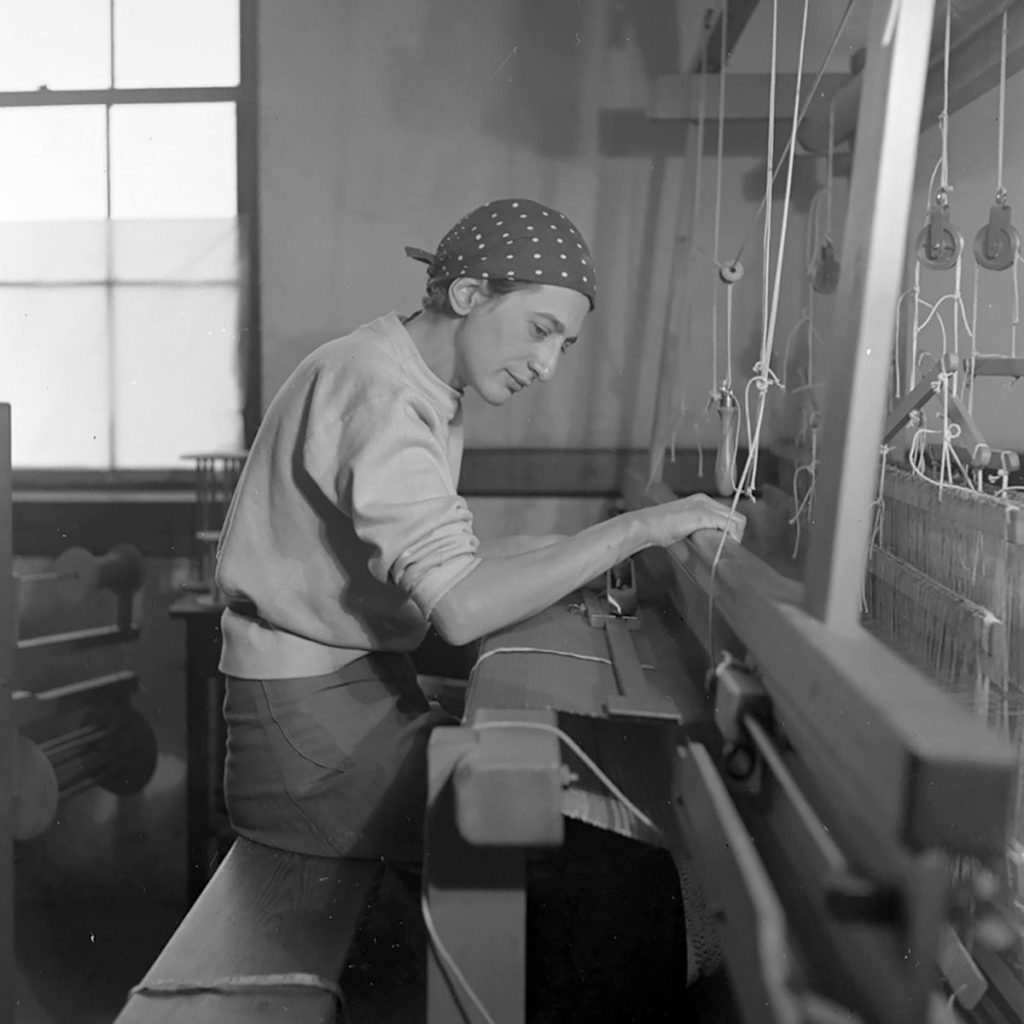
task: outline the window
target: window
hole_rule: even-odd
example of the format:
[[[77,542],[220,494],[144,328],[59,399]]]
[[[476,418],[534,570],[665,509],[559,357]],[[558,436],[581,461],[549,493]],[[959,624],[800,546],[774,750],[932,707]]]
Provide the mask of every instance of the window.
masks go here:
[[[240,0],[0,0],[0,291],[0,400],[12,404],[15,467],[116,469],[178,467],[183,452],[239,448],[242,443],[245,391],[241,339],[249,333],[239,181],[247,181],[239,150],[240,118],[249,108],[241,80]]]

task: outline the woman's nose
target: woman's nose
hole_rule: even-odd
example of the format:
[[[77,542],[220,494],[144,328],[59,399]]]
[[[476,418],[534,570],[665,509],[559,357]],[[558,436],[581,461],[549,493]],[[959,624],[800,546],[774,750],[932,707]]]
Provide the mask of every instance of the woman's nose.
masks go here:
[[[546,351],[537,354],[528,364],[532,372],[543,382],[547,382],[554,376],[561,350],[561,342],[551,345]]]

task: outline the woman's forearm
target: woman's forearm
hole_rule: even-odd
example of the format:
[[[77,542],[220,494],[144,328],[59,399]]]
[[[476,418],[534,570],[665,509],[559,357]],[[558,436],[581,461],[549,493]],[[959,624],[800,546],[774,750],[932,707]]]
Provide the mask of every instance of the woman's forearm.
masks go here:
[[[505,557],[485,558],[441,598],[431,616],[433,624],[448,643],[462,645],[541,611],[640,550],[650,546],[668,546],[701,528],[726,530],[739,541],[745,525],[744,517],[705,495],[693,495],[686,498],[624,513],[550,544]]]
[[[468,643],[486,634],[537,613],[641,549],[648,543],[640,522],[633,513],[627,513],[545,546],[500,558],[486,558],[466,577],[452,588],[439,602],[431,618],[444,639],[456,645]]]
[[[505,558],[541,549],[566,539],[566,535],[549,534],[545,535],[521,535],[481,540],[478,552],[479,556],[486,559]]]

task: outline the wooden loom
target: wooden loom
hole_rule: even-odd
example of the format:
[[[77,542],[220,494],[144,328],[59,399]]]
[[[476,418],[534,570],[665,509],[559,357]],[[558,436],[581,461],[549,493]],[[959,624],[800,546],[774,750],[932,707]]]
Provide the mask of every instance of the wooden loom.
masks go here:
[[[831,372],[844,385],[830,397],[806,579],[801,583],[782,577],[748,551],[713,535],[698,535],[663,554],[645,553],[648,570],[680,615],[690,642],[703,644],[712,673],[713,729],[700,713],[701,691],[680,667],[673,682],[662,658],[646,675],[607,638],[613,675],[566,698],[544,682],[560,670],[544,639],[570,633],[568,624],[542,618],[493,638],[484,655],[534,648],[539,658],[511,672],[492,656],[475,671],[466,729],[438,731],[432,744],[427,893],[440,940],[430,964],[429,1020],[522,1020],[522,848],[558,844],[560,814],[572,812],[558,743],[543,733],[568,712],[596,718],[588,730],[608,763],[645,760],[659,785],[639,794],[628,788],[629,768],[614,778],[660,826],[665,842],[685,848],[717,918],[725,961],[744,1022],[777,1024],[836,1019],[897,1024],[943,1020],[945,998],[938,993],[936,960],[957,992],[975,964],[947,923],[949,858],[967,858],[1000,868],[1017,765],[1012,748],[861,625],[859,585],[867,568],[888,371],[891,339],[936,0],[875,0],[866,67],[858,83],[860,114],[847,229],[844,235]],[[669,351],[656,416],[655,434],[675,416],[671,379],[678,356]],[[984,642],[976,657],[999,661],[998,629],[980,612],[969,619]],[[635,480],[626,489],[632,507],[672,499],[666,487]],[[501,923],[501,945],[489,944],[482,922]],[[969,897],[984,914],[992,895],[972,890]],[[873,561],[882,580],[892,561],[876,551]],[[661,714],[666,696],[677,711],[674,721]],[[504,966],[500,979],[487,969],[497,955]],[[646,737],[622,738],[646,721]],[[641,699],[643,678],[659,700]],[[686,286],[682,305],[693,302],[693,287]],[[634,715],[623,725],[623,700]]]

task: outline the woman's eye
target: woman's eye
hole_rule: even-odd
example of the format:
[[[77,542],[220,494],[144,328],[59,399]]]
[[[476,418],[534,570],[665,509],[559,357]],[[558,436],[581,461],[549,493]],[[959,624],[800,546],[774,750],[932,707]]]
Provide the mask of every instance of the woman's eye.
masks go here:
[[[538,324],[531,322],[530,325],[530,329],[533,336],[538,339],[542,340],[548,337],[549,332]]]
[[[567,352],[573,345],[576,339],[575,338],[571,338],[565,340],[562,345],[561,349],[563,353]]]

